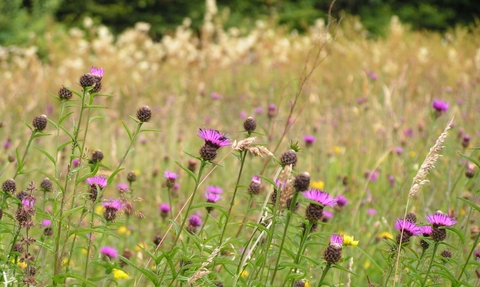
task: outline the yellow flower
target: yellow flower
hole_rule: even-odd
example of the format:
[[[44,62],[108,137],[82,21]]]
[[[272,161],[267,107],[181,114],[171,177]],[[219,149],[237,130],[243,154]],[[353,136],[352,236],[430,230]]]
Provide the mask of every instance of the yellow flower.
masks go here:
[[[319,190],[323,190],[324,186],[325,185],[323,181],[319,180],[317,181],[312,181],[311,184],[312,188],[318,189]]]
[[[117,232],[122,235],[124,234],[129,235],[131,234],[131,232],[127,227],[123,226],[122,226],[118,228]]]
[[[140,243],[136,245],[135,249],[138,253],[138,251],[143,251],[141,250],[145,249],[145,245],[144,243]]]
[[[354,240],[354,236],[351,236],[343,235],[344,242],[343,243],[344,246],[348,246],[349,245],[354,246],[358,246],[359,242]]]
[[[87,249],[86,248],[82,248],[81,251],[82,254],[87,254]]]
[[[412,150],[409,154],[409,155],[411,158],[415,158],[416,157],[416,153],[413,151]]]
[[[366,261],[364,265],[364,268],[367,269],[369,268],[371,264],[370,261]]]
[[[114,268],[113,271],[113,277],[116,279],[129,279],[129,275],[125,272],[123,270],[117,269]]]
[[[304,286],[307,287],[311,287],[311,283],[310,285],[309,281],[306,281]]]
[[[16,264],[23,270],[25,270],[27,268],[27,264],[25,262],[21,261],[20,261]]]
[[[241,276],[244,278],[248,277],[249,273],[248,271],[244,270],[243,272],[242,270]]]
[[[104,210],[104,207],[102,205],[98,205],[95,209],[96,214],[100,214],[99,215],[103,214]]]
[[[384,231],[386,232],[382,232],[379,234],[377,236],[378,239],[393,239],[393,235],[388,232]]]
[[[338,154],[342,154],[344,150],[343,149],[343,148],[338,146],[334,146],[333,148],[333,152],[338,155]]]
[[[461,215],[464,216],[466,215],[466,213],[465,209],[461,209],[460,212]]]

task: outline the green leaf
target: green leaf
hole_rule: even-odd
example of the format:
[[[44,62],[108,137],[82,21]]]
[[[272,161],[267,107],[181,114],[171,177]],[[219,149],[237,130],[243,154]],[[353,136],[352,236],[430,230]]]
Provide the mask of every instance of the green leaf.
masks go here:
[[[157,132],[155,133],[161,132],[161,130],[155,129],[143,129],[139,131],[139,133],[148,132]]]
[[[459,237],[462,242],[463,245],[465,242],[465,238],[463,234],[458,230],[454,228],[450,227],[444,227],[444,229],[448,230],[454,233]]]
[[[124,122],[122,120],[122,124],[127,132],[127,133],[131,142],[133,139],[131,132]]]
[[[157,279],[157,275],[155,273],[148,269],[137,266],[136,264],[124,257],[120,255],[119,258],[122,261],[133,267],[135,269],[142,273],[144,275],[156,286],[158,285]]]
[[[63,148],[72,143],[72,141],[70,140],[68,141],[63,143],[57,147],[57,153],[61,151]]]
[[[467,155],[459,153],[461,156],[467,159],[472,162],[478,167],[480,168],[480,163],[475,159]]]
[[[104,119],[107,117],[103,116],[99,115],[99,116],[90,117],[89,119],[89,123],[90,123],[95,120],[98,119]]]
[[[191,176],[196,183],[197,183],[197,179],[195,174],[190,170],[186,167],[185,167],[181,164],[178,162],[175,163]]]
[[[474,203],[466,199],[459,197],[456,198],[468,204],[469,205],[478,212],[480,212],[480,207]]]
[[[86,104],[85,109],[105,109],[106,107],[99,105],[87,105]]]
[[[15,149],[15,150],[17,165],[17,170],[20,171],[23,169],[23,163],[20,156],[18,148]]]
[[[49,134],[41,132],[37,132],[32,136],[32,140],[33,139],[41,137],[49,136],[52,134]]]
[[[59,125],[61,125],[65,119],[69,118],[67,117],[74,113],[72,110],[71,112],[69,112],[64,115],[59,119],[58,124]]]
[[[82,282],[91,286],[97,286],[94,283],[80,275],[73,273],[61,273],[63,274],[59,274],[53,277],[54,282],[58,284],[62,284],[66,283],[64,282],[66,278],[73,278],[78,280]]]
[[[83,206],[79,206],[69,210],[65,212],[62,216],[61,220],[65,219],[66,218],[72,214],[80,210],[82,210],[86,207],[82,205]]]
[[[107,183],[110,184],[113,180],[116,175],[121,171],[125,169],[123,168],[119,168],[119,169],[113,172],[108,179]]]
[[[47,117],[47,121],[52,125],[56,128],[54,129],[58,129],[58,127],[57,123],[56,123],[50,119],[48,118]]]
[[[140,121],[136,118],[130,115],[128,116],[137,123],[140,123]]]
[[[115,95],[111,94],[105,94],[95,93],[94,96],[97,97],[112,97]]]
[[[22,121],[29,129],[33,131],[35,129],[31,128],[33,127],[31,126],[26,122],[22,119],[21,118]]]
[[[36,149],[46,156],[53,164],[54,166],[56,163],[55,159],[49,154],[49,153],[42,149],[38,147],[35,147],[35,149]]]
[[[59,126],[59,128],[63,130],[70,138],[72,141],[75,139],[73,135],[62,126]]]

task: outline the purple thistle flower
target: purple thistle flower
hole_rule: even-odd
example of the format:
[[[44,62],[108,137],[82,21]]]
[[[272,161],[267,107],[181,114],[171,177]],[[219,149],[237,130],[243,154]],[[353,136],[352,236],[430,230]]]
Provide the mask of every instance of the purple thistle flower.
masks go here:
[[[112,247],[108,246],[105,246],[100,249],[100,254],[104,255],[105,256],[110,258],[111,259],[116,259],[118,257],[118,253],[116,249]]]
[[[223,146],[227,146],[231,144],[229,139],[223,134],[216,130],[211,128],[209,129],[205,129],[199,128],[198,132],[198,136],[205,140],[206,144],[208,144],[214,147],[218,148]]]
[[[245,111],[241,111],[240,114],[240,118],[245,119],[247,117],[247,113]]]
[[[320,205],[327,206],[332,206],[336,204],[337,200],[333,198],[327,193],[325,191],[321,191],[316,189],[312,189],[302,193],[304,197],[310,200],[318,202]]]
[[[444,112],[448,111],[449,106],[447,102],[445,102],[438,100],[434,100],[432,104],[432,107],[436,110],[434,111],[440,112]]]
[[[334,245],[335,247],[339,247],[341,248],[343,244],[343,237],[339,235],[332,235],[330,238],[330,245]]]
[[[202,225],[202,221],[201,218],[195,215],[192,215],[189,219],[189,224],[194,227],[200,227]]]
[[[312,145],[312,144],[316,142],[316,138],[312,135],[308,135],[304,136],[304,141],[306,146],[308,147]]]
[[[127,192],[129,191],[129,187],[128,184],[123,183],[119,183],[117,186],[118,191],[123,192]]]
[[[210,96],[211,96],[211,98],[215,100],[220,99],[220,94],[216,93],[217,92],[212,92]]]
[[[91,67],[90,72],[90,74],[97,77],[102,78],[104,74],[104,69],[95,67]]]
[[[395,148],[395,152],[399,155],[403,153],[403,148],[399,146],[398,146],[396,147]]]
[[[263,114],[264,110],[262,107],[259,107],[255,108],[255,114],[259,115],[262,114]]]
[[[76,158],[72,160],[72,163],[74,167],[78,167],[80,162],[81,161],[77,158]]]
[[[426,216],[426,220],[433,225],[442,226],[451,226],[455,224],[456,224],[457,221],[449,216],[449,215],[438,212],[434,213],[436,214]]]
[[[322,217],[324,217],[328,219],[334,218],[333,217],[333,213],[323,210],[322,213]]]
[[[378,79],[378,75],[376,73],[370,72],[369,74],[369,78],[372,80],[377,80]]]
[[[50,227],[52,224],[51,220],[46,219],[44,220],[43,221],[43,227]]]
[[[171,208],[169,204],[160,204],[159,209],[162,213],[166,213],[170,212]]]
[[[410,137],[413,137],[414,134],[413,129],[409,128],[406,128],[403,132],[404,136],[412,138]]]
[[[219,194],[211,193],[207,193],[209,192],[205,193],[205,196],[207,200],[207,202],[211,203],[215,203],[222,198],[221,197]]]
[[[373,182],[377,181],[379,176],[379,172],[377,170],[373,171],[371,171],[367,170],[365,174],[366,179],[372,182]]]
[[[123,202],[117,199],[116,200],[112,199],[106,199],[104,200],[106,201],[102,202],[102,206],[108,209],[112,209],[116,211],[121,210],[123,209],[125,205],[124,204]]]
[[[209,186],[206,188],[206,192],[208,193],[217,194],[219,194],[217,195],[222,194],[223,191],[222,188],[221,188],[217,186]]]
[[[7,139],[4,143],[3,145],[5,149],[7,149],[11,147],[11,143],[10,139]]]
[[[395,224],[395,228],[399,231],[402,232],[402,230],[408,232],[413,236],[421,234],[421,229],[415,224],[409,221],[402,219],[398,219]]]
[[[388,179],[389,182],[392,186],[395,185],[395,180],[394,176],[390,175],[389,174]]]
[[[29,208],[33,207],[33,206],[35,202],[35,200],[31,198],[29,199],[26,198],[22,199],[22,205],[25,207],[29,207]]]
[[[421,233],[425,236],[430,236],[432,232],[432,226],[428,225],[429,226],[420,226]]]
[[[173,172],[167,171],[164,173],[164,177],[169,180],[174,181],[178,178],[178,174],[177,174]]]
[[[374,209],[372,208],[368,208],[370,209],[367,209],[367,214],[370,215],[374,215],[378,212]]]
[[[107,185],[107,179],[103,177],[99,176],[93,176],[95,177],[87,178],[86,180],[89,185],[93,187],[97,185],[98,185],[98,187],[102,189],[103,188]]]
[[[259,176],[255,175],[252,177],[252,181],[257,183],[261,183],[261,178]]]
[[[337,205],[341,207],[346,206],[348,204],[348,200],[344,196],[340,195],[336,197]]]

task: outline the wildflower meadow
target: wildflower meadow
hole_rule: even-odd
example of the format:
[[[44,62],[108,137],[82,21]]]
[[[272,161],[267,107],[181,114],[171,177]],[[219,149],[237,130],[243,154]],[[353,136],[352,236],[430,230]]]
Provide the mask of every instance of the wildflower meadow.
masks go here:
[[[253,29],[225,28],[207,11],[200,33],[193,32],[188,19],[172,33],[155,42],[148,36],[149,24],[140,23],[115,38],[106,27],[85,21],[83,26],[64,31],[53,26],[47,29],[45,54],[40,57],[36,47],[0,47],[0,144],[0,179],[2,198],[0,209],[0,282],[5,286],[421,286],[480,286],[479,169],[480,49],[480,27],[450,29],[447,33],[413,32],[393,17],[386,38],[372,39],[356,18],[320,20],[302,35],[258,20]]]

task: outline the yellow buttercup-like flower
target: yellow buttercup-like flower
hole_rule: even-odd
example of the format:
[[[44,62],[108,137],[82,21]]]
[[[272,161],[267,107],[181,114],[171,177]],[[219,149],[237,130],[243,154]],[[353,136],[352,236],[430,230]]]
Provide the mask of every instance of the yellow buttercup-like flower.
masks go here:
[[[24,261],[20,261],[16,264],[23,270],[25,270],[27,267],[27,263],[23,262]]]
[[[369,268],[371,264],[370,261],[366,261],[364,264],[364,268],[367,269]]]
[[[334,146],[333,148],[333,152],[338,155],[343,153],[344,151],[344,149],[343,148],[338,146]]]
[[[304,286],[307,287],[311,287],[311,283],[310,285],[309,281],[306,281]]]
[[[124,235],[124,234],[126,235],[130,235],[131,233],[131,232],[128,228],[124,226],[120,226],[117,231],[119,234]]]
[[[136,251],[141,251],[146,248],[144,243],[139,243],[135,248]]]
[[[349,245],[354,246],[358,246],[359,242],[354,240],[354,236],[343,235],[343,239],[344,239],[343,245],[347,246]]]
[[[323,181],[319,180],[317,181],[312,181],[311,184],[312,187],[319,190],[323,190],[323,189],[325,185]]]
[[[113,269],[113,277],[116,279],[129,279],[129,275],[125,272],[123,270],[117,269]]]
[[[382,232],[379,234],[377,236],[378,239],[393,239],[393,235],[388,232],[384,231],[386,232]]]
[[[242,270],[241,276],[244,278],[248,277],[249,273],[248,271],[244,270],[243,272]]]
[[[98,205],[95,209],[96,214],[103,214],[104,211],[104,207],[102,205]]]

